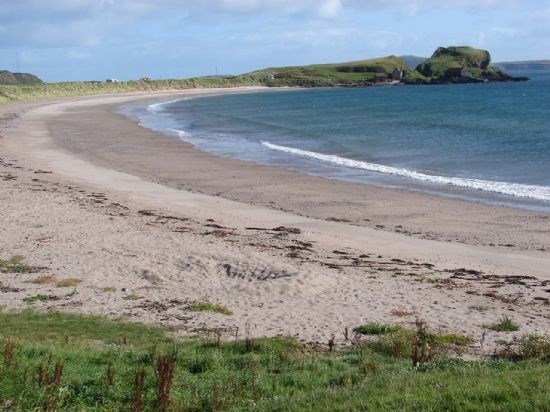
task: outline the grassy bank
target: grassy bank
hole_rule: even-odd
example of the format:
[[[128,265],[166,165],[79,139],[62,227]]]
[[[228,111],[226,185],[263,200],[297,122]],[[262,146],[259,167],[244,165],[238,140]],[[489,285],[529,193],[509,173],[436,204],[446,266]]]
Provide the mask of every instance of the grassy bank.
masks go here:
[[[213,88],[247,86],[257,86],[262,84],[260,80],[247,76],[230,76],[226,77],[206,77],[175,80],[164,80],[134,81],[111,83],[76,82],[46,83],[31,85],[0,85],[0,104],[31,101],[45,99],[76,96],[102,94],[172,90],[180,90],[196,88]]]
[[[390,75],[395,68],[399,68],[403,70],[408,69],[406,62],[395,56],[388,56],[388,57],[332,64],[319,64],[303,66],[275,67],[264,69],[246,74],[270,86],[290,86],[313,87],[354,86],[366,86],[375,81],[376,74]]]
[[[170,330],[112,321],[101,318],[52,313],[45,314],[27,311],[18,313],[0,312],[0,338],[2,343],[0,362],[0,405],[9,410],[303,410],[544,410],[549,405],[550,365],[542,360],[514,362],[501,360],[473,361],[469,362],[441,357],[413,368],[409,357],[393,353],[386,334],[383,341],[355,345],[351,348],[331,351],[305,346],[286,338],[221,342],[195,338],[179,342],[170,337]]]

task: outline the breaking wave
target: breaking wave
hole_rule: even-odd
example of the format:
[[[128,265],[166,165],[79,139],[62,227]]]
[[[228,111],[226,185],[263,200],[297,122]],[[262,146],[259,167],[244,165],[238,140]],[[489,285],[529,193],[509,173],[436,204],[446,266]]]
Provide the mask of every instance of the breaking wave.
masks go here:
[[[375,172],[400,176],[426,182],[447,185],[502,194],[525,198],[550,201],[550,187],[535,185],[527,185],[516,183],[492,181],[457,177],[437,176],[400,168],[361,161],[309,151],[278,145],[263,141],[262,145],[267,148],[273,150],[320,161],[343,167],[366,170]]]

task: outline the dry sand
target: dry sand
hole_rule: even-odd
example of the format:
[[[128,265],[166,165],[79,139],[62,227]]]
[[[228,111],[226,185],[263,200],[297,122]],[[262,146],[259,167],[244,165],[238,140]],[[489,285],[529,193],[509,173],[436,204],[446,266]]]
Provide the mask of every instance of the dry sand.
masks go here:
[[[51,298],[33,306],[125,317],[141,321],[173,325],[183,334],[221,327],[242,333],[248,320],[253,336],[292,335],[304,340],[326,343],[333,333],[341,342],[343,329],[368,322],[410,324],[417,315],[425,319],[434,330],[471,335],[479,349],[485,326],[507,315],[522,327],[519,333],[550,330],[550,214],[498,207],[410,192],[327,180],[277,168],[250,164],[197,151],[190,145],[145,129],[112,112],[113,105],[132,100],[167,97],[175,93],[92,97],[1,107],[0,151],[0,259],[22,254],[38,273],[0,274],[0,304],[12,308],[28,307],[23,298],[41,293]],[[233,315],[189,311],[190,302],[204,299],[232,309]],[[76,288],[59,288],[53,283],[37,284],[28,281],[45,276],[82,279]],[[499,339],[509,340],[515,335],[487,331],[483,351],[493,351]],[[216,91],[189,91],[188,93],[220,93]]]

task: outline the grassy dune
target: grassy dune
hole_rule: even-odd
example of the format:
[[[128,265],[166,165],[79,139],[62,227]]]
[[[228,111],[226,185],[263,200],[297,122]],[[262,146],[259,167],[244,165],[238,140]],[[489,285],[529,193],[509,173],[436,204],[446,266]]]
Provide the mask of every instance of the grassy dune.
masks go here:
[[[173,90],[197,88],[213,88],[247,86],[256,86],[262,83],[257,79],[247,76],[230,76],[226,77],[206,77],[176,80],[133,81],[114,83],[71,82],[57,83],[46,83],[31,85],[0,85],[0,104],[64,97],[101,94],[133,92]]]
[[[544,410],[550,403],[550,366],[546,360],[513,362],[504,360],[464,361],[440,357],[413,368],[409,357],[395,351],[395,341],[391,334],[351,348],[329,351],[303,345],[289,338],[283,338],[220,342],[216,339],[190,339],[179,341],[172,338],[170,330],[91,317],[54,313],[0,312],[0,403],[6,410],[175,410],[401,410]]]

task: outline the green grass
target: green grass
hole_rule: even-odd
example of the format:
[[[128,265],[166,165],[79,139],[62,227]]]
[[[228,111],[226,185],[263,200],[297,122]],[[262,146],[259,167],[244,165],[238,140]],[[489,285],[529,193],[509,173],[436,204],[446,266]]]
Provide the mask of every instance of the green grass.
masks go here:
[[[354,328],[354,332],[356,332],[365,335],[383,335],[395,332],[401,329],[399,326],[392,325],[388,325],[377,323],[367,323],[369,324],[362,325],[358,327]]]
[[[513,320],[506,316],[499,320],[499,322],[489,326],[489,329],[499,332],[510,332],[517,331],[521,328],[517,324],[513,322]]]
[[[441,345],[446,345],[448,344],[460,346],[466,346],[475,342],[471,338],[463,335],[457,334],[433,334],[433,340],[436,344]]]
[[[41,314],[26,311],[18,313],[0,312],[0,405],[10,405],[12,410],[45,410],[48,403],[52,409],[68,411],[95,410],[132,410],[136,371],[143,367],[144,374],[143,385],[140,393],[144,410],[158,410],[157,375],[159,360],[173,360],[173,379],[170,392],[171,410],[205,411],[218,410],[476,410],[544,410],[550,402],[550,364],[541,362],[471,361],[440,359],[413,369],[410,361],[379,354],[368,346],[327,352],[304,346],[291,339],[283,338],[252,340],[248,347],[243,341],[215,343],[194,338],[182,341],[171,339],[169,330],[93,317],[53,313]],[[55,365],[63,367],[60,379],[55,379]]]
[[[211,303],[207,301],[195,301],[188,306],[188,310],[198,312],[211,312],[220,313],[226,315],[231,315],[234,313],[229,309],[223,305],[215,304]]]
[[[395,345],[400,339],[403,346],[410,347],[412,342],[413,332],[396,325],[389,325],[377,323],[370,323],[354,328],[354,332],[355,332],[365,335],[390,335],[387,341],[390,346]],[[431,342],[437,345],[450,345],[465,346],[473,342],[472,339],[466,336],[458,334],[439,334],[431,332],[428,332],[427,337]],[[384,352],[391,353],[391,350],[381,350]],[[381,342],[385,342],[382,340],[375,344],[375,346]],[[404,354],[408,356],[409,352],[408,351]]]

